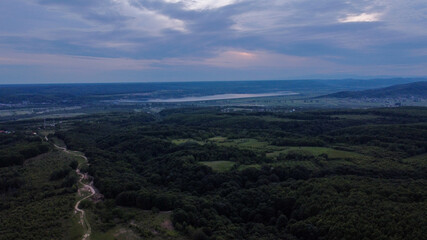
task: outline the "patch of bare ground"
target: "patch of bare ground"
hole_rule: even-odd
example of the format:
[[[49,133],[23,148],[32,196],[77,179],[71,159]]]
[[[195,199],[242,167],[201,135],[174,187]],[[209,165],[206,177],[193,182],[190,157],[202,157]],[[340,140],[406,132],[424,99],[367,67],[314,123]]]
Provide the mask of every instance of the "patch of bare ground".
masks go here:
[[[174,229],[173,225],[171,221],[172,220],[166,219],[162,224],[161,222],[161,227],[165,228],[167,230],[173,231]]]
[[[141,239],[133,230],[125,228],[121,228],[114,234],[114,238],[116,239],[125,240],[132,240]]]

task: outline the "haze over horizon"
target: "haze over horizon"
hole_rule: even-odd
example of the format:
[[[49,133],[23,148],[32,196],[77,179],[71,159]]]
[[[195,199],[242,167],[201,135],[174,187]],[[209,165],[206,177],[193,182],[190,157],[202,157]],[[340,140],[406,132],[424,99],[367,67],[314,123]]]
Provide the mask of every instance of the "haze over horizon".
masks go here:
[[[419,0],[409,1],[396,0],[346,1],[273,0],[267,2],[251,0],[83,0],[66,1],[51,0],[15,0],[0,2],[0,84],[30,83],[162,82],[185,81],[307,79],[367,78],[388,77],[427,77],[427,2]]]

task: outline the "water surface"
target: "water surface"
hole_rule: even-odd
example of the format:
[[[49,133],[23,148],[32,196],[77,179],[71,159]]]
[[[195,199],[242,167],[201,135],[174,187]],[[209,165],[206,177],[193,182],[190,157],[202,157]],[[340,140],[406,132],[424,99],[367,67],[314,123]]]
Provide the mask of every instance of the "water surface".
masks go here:
[[[211,95],[195,97],[170,98],[164,99],[151,99],[147,101],[150,102],[171,102],[169,103],[176,102],[187,102],[202,101],[223,100],[231,99],[252,98],[263,97],[282,96],[293,95],[297,95],[298,93],[287,91],[285,92],[264,93],[254,94],[223,94]]]

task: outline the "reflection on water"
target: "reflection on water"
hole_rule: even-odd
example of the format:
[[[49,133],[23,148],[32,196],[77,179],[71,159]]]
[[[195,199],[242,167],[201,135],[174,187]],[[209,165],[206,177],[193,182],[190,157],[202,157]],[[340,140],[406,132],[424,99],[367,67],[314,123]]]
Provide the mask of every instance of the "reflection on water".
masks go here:
[[[205,96],[195,97],[172,98],[166,99],[151,99],[147,101],[149,102],[186,102],[201,101],[220,100],[233,99],[248,98],[265,97],[278,96],[293,95],[297,95],[298,93],[286,91],[286,92],[263,93],[257,94],[221,94]]]

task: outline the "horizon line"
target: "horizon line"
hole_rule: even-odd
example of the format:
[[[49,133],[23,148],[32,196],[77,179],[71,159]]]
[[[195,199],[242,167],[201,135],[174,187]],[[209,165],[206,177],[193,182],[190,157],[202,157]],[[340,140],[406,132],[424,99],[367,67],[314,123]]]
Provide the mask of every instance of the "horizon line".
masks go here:
[[[182,83],[209,83],[232,82],[259,82],[266,81],[264,82],[271,81],[269,82],[276,81],[341,81],[356,80],[360,81],[381,80],[422,80],[427,81],[427,76],[423,77],[383,77],[361,78],[336,78],[320,79],[316,78],[298,79],[262,79],[252,80],[254,79],[248,80],[218,80],[196,81],[198,80],[192,81],[158,81],[122,82],[67,82],[37,83],[0,83],[0,86],[17,86],[28,85],[26,86],[33,85],[79,85],[77,84],[86,85],[109,84],[159,84]]]

